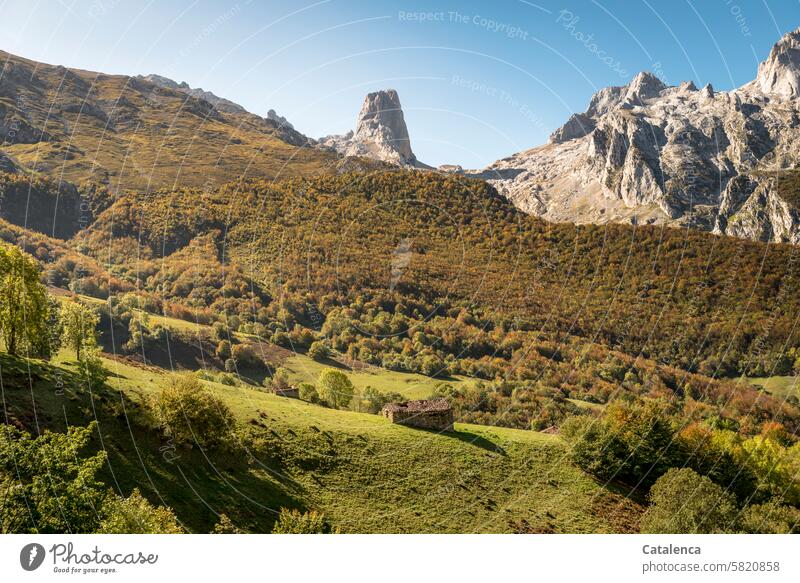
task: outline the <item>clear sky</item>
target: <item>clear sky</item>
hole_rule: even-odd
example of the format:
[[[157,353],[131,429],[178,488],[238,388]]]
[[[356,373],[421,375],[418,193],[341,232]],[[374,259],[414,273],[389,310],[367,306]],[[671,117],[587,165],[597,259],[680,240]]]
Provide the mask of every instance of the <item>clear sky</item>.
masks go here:
[[[415,154],[427,164],[457,163],[473,169],[540,143],[573,112],[584,110],[592,93],[605,86],[626,84],[637,71],[652,70],[671,85],[689,79],[724,90],[742,85],[755,77],[757,65],[781,35],[800,26],[800,0],[521,0],[469,1],[295,0],[241,1],[0,0],[0,49],[49,63],[111,73],[132,74],[158,73],[228,98],[263,116],[272,107],[311,138],[351,130],[365,93],[389,87],[399,91]]]

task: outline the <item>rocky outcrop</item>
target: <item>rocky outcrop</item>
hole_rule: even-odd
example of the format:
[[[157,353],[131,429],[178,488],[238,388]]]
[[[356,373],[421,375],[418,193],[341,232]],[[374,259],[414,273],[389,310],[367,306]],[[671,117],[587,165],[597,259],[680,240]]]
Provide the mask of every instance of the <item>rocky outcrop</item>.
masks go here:
[[[800,27],[796,31],[784,35],[779,42],[774,45],[767,60],[759,66],[756,82],[760,90],[766,94],[773,94],[788,99],[797,98],[800,94]]]
[[[160,87],[184,93],[193,97],[204,100],[214,106],[218,111],[226,113],[242,113],[246,112],[245,108],[236,103],[199,88],[192,88],[185,82],[178,83],[171,79],[155,74],[151,74],[144,76],[137,77],[157,85]]]
[[[548,144],[500,160],[479,173],[521,209],[553,221],[665,223],[755,239],[800,242],[798,210],[776,191],[774,175],[800,165],[800,100],[796,99],[800,69],[800,29],[783,37],[760,66],[756,80],[731,92],[716,92],[710,84],[698,91],[692,81],[669,87],[651,73],[639,73],[627,86],[603,88],[593,96],[585,112],[574,115],[551,136]]]
[[[218,96],[211,92],[198,88],[192,88],[185,82],[178,83],[171,79],[154,74],[143,76],[139,75],[136,79],[152,83],[162,88],[188,95],[196,99],[209,104],[215,111],[229,114],[250,116],[273,130],[279,138],[293,145],[300,146],[313,145],[314,141],[295,130],[294,126],[283,117],[278,115],[273,108],[269,110],[266,117],[262,118],[249,112],[242,106],[232,101]]]
[[[551,134],[550,139],[550,143],[561,143],[582,137],[592,132],[595,128],[595,121],[585,113],[572,114],[564,125]]]
[[[366,96],[358,117],[355,131],[342,135],[327,136],[319,140],[320,145],[336,151],[346,156],[360,156],[382,161],[401,166],[419,167],[424,166],[418,162],[411,148],[409,136],[398,94],[394,89],[372,92]]]
[[[266,119],[270,120],[278,124],[283,127],[286,127],[293,130],[295,129],[293,125],[287,121],[285,117],[278,115],[274,109],[268,110]]]

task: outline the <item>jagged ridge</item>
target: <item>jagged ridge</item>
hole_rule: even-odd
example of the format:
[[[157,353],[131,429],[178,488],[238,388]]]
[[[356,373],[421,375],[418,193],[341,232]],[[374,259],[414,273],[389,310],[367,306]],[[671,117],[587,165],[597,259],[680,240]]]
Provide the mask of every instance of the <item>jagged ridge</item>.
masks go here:
[[[574,115],[551,135],[550,143],[496,162],[480,173],[522,210],[556,221],[587,222],[629,222],[668,223],[753,239],[800,243],[800,215],[798,209],[776,190],[775,173],[800,165],[795,145],[800,139],[800,81],[800,29],[783,36],[760,66],[755,80],[732,92],[716,92],[709,84],[699,91],[691,81],[669,87],[652,73],[640,72],[627,86],[603,88],[593,96],[585,112]]]

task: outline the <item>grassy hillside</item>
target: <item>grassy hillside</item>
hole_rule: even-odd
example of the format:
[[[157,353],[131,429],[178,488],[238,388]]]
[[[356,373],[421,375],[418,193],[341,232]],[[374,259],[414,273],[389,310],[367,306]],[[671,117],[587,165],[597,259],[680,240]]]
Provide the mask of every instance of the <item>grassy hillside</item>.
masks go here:
[[[436,386],[445,381],[418,374],[398,372],[384,369],[380,367],[367,367],[362,369],[348,370],[347,374],[354,386],[360,390],[371,387],[386,393],[398,393],[409,399],[425,399],[434,394]],[[290,379],[292,383],[297,384],[304,382],[314,383],[323,369],[329,366],[333,363],[315,361],[304,354],[295,354],[285,360],[281,365],[290,372]],[[447,379],[447,383],[457,387],[474,385],[477,380],[462,376],[455,376]]]
[[[283,129],[273,122],[248,113],[220,112],[206,102],[137,78],[78,70],[38,63],[0,51],[0,137],[4,143],[3,151],[19,169],[57,177],[76,183],[91,179],[107,185],[115,191],[133,188],[142,190],[180,185],[212,186],[240,176],[277,177],[311,175],[335,164],[335,156],[316,149],[297,146],[299,137],[295,132]]]
[[[454,434],[438,434],[396,426],[379,416],[327,409],[255,390],[207,383],[208,388],[233,409],[237,422],[246,428],[248,451],[229,453],[172,447],[158,431],[144,423],[140,404],[164,382],[163,371],[117,361],[105,361],[112,374],[108,387],[91,393],[72,388],[72,363],[64,356],[53,365],[0,357],[4,383],[4,411],[9,421],[35,431],[98,420],[100,428],[92,447],[105,448],[110,458],[104,477],[114,488],[127,493],[136,485],[153,501],[172,506],[181,521],[193,531],[207,532],[223,511],[239,526],[253,532],[268,532],[280,507],[322,510],[342,532],[599,532],[636,530],[640,506],[602,487],[564,459],[565,446],[557,437],[531,432],[457,424]]]
[[[762,387],[770,393],[785,398],[792,396],[797,399],[800,398],[800,384],[797,376],[773,376],[771,377],[750,377],[744,379],[749,383],[758,387]]]

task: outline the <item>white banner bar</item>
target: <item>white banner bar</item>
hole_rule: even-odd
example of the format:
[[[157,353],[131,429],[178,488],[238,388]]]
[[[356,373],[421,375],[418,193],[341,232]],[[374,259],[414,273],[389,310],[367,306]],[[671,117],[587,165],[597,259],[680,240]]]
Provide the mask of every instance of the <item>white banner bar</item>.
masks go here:
[[[800,539],[789,535],[717,535],[695,536],[627,535],[162,535],[5,535],[0,537],[0,581],[40,581],[89,580],[123,582],[162,581],[190,577],[203,581],[243,581],[244,576],[262,581],[379,582],[437,581],[485,583],[499,581],[584,581],[620,583],[630,581],[752,581],[765,582],[800,581],[798,554]]]

